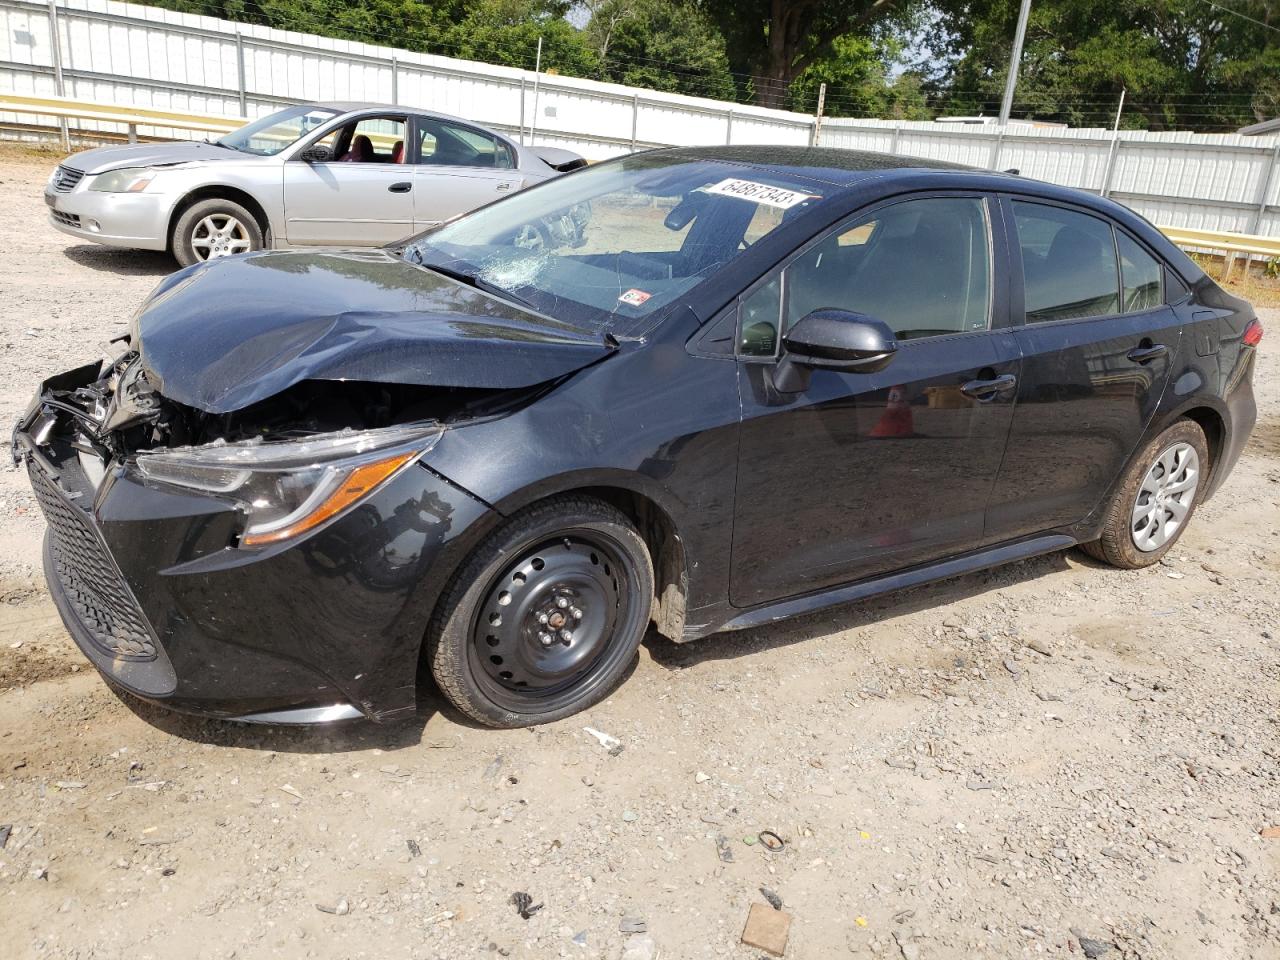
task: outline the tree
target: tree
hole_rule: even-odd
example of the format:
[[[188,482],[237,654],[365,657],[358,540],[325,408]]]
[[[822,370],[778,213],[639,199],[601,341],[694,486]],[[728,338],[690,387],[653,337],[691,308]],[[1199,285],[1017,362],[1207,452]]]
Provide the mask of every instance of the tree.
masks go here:
[[[724,37],[703,13],[684,0],[605,0],[594,9],[586,28],[588,41],[600,60],[600,78],[628,85],[718,99],[733,99],[736,89],[730,72]]]
[[[755,101],[763,106],[782,107],[787,104],[790,84],[810,66],[833,55],[837,42],[848,37],[867,37],[881,31],[901,30],[902,25],[911,21],[919,7],[917,0],[703,0],[704,6],[726,37],[730,61],[735,71],[755,75],[753,90]]]
[[[566,0],[468,0],[465,14],[449,32],[453,56],[531,69],[534,64],[539,37],[542,37],[542,65],[544,70],[576,76],[590,76],[596,72],[597,59],[580,30],[572,26],[565,18],[571,4]]]
[[[790,85],[790,108],[800,112],[815,112],[821,83],[827,85],[826,113],[837,116],[870,117],[910,120],[930,119],[927,103],[922,87],[923,78],[916,73],[906,73],[892,79],[889,67],[901,59],[903,44],[897,37],[847,36],[834,40],[830,55],[811,63]]]
[[[1032,8],[1014,105],[1013,115],[1063,121],[1078,126],[1110,125],[1122,90],[1126,90],[1125,125],[1161,129],[1231,130],[1273,112],[1280,96],[1280,34],[1266,26],[1280,18],[1273,5],[1259,0],[1232,0],[1231,7],[1241,17],[1199,0],[1037,0]],[[944,2],[930,43],[944,55],[945,67],[933,77],[936,91],[948,99],[948,113],[996,112],[1001,97],[1018,7],[1017,0],[997,0],[978,8],[965,1]]]

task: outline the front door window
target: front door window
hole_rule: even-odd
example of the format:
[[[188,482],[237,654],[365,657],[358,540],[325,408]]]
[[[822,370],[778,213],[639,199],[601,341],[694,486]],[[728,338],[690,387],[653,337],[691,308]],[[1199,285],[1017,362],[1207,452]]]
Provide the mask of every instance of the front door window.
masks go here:
[[[868,315],[886,323],[901,341],[987,330],[992,310],[992,271],[990,232],[985,199],[976,197],[936,197],[889,205],[832,233],[795,259],[785,271],[785,309],[779,314],[780,296],[777,278],[764,284],[742,300],[739,342],[740,356],[773,357],[777,352],[779,320],[786,330],[815,309],[834,308]]]

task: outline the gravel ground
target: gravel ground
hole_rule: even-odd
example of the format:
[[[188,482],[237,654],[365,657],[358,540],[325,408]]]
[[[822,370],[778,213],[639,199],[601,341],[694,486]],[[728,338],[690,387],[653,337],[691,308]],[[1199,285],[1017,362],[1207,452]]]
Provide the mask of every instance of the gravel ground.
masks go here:
[[[7,957],[398,957],[760,958],[738,942],[750,907],[773,890],[793,919],[786,957],[985,957],[1280,958],[1280,841],[1261,832],[1280,823],[1280,559],[1280,363],[1264,346],[1259,369],[1260,424],[1243,461],[1164,565],[1136,573],[1105,569],[1070,551],[791,622],[680,647],[651,637],[626,685],[587,715],[534,730],[493,732],[466,726],[429,692],[415,722],[388,729],[359,725],[319,732],[275,731],[198,721],[126,705],[108,691],[66,638],[35,571],[42,522],[21,473],[0,472],[0,823],[13,826],[0,853],[0,934]],[[41,377],[92,355],[171,265],[164,257],[73,245],[46,225],[39,189],[56,157],[0,151],[5,359],[0,419],[13,420]],[[519,890],[544,906],[523,920],[510,898]],[[585,726],[618,737],[622,751],[605,749]],[[766,829],[787,841],[779,853],[755,840]],[[1280,310],[1263,315],[1276,337]]]

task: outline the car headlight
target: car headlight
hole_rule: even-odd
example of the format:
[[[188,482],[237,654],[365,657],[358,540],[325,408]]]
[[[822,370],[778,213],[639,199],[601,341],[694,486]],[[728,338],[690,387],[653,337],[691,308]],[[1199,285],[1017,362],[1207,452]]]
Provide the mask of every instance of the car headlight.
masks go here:
[[[144,191],[156,175],[156,171],[150,168],[123,168],[97,175],[92,181],[89,189],[93,191],[117,193],[134,193]]]
[[[248,521],[240,541],[242,546],[261,546],[293,538],[344,512],[434,447],[444,429],[438,423],[420,423],[361,431],[346,430],[284,441],[253,440],[138,453],[137,465],[143,476],[158,482],[234,499],[245,512]]]

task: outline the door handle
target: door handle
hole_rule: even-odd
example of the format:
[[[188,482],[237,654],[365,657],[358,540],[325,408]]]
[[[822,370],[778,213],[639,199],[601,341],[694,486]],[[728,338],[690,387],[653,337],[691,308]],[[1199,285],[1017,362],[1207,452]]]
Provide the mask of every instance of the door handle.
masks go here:
[[[1127,353],[1127,358],[1131,361],[1140,364],[1145,364],[1167,355],[1169,349],[1164,343],[1145,346],[1139,346],[1132,349]]]
[[[388,188],[388,192],[399,193],[408,193],[412,188],[412,183],[408,181],[403,181],[401,182],[393,183]]]
[[[1011,390],[1016,386],[1017,380],[1016,376],[1012,374],[1006,374],[990,379],[969,381],[960,387],[962,393],[970,397],[983,401],[988,401],[994,398],[999,394]]]
[[[504,192],[510,190],[513,184],[509,182],[501,182],[496,185],[496,190],[499,192]]]

